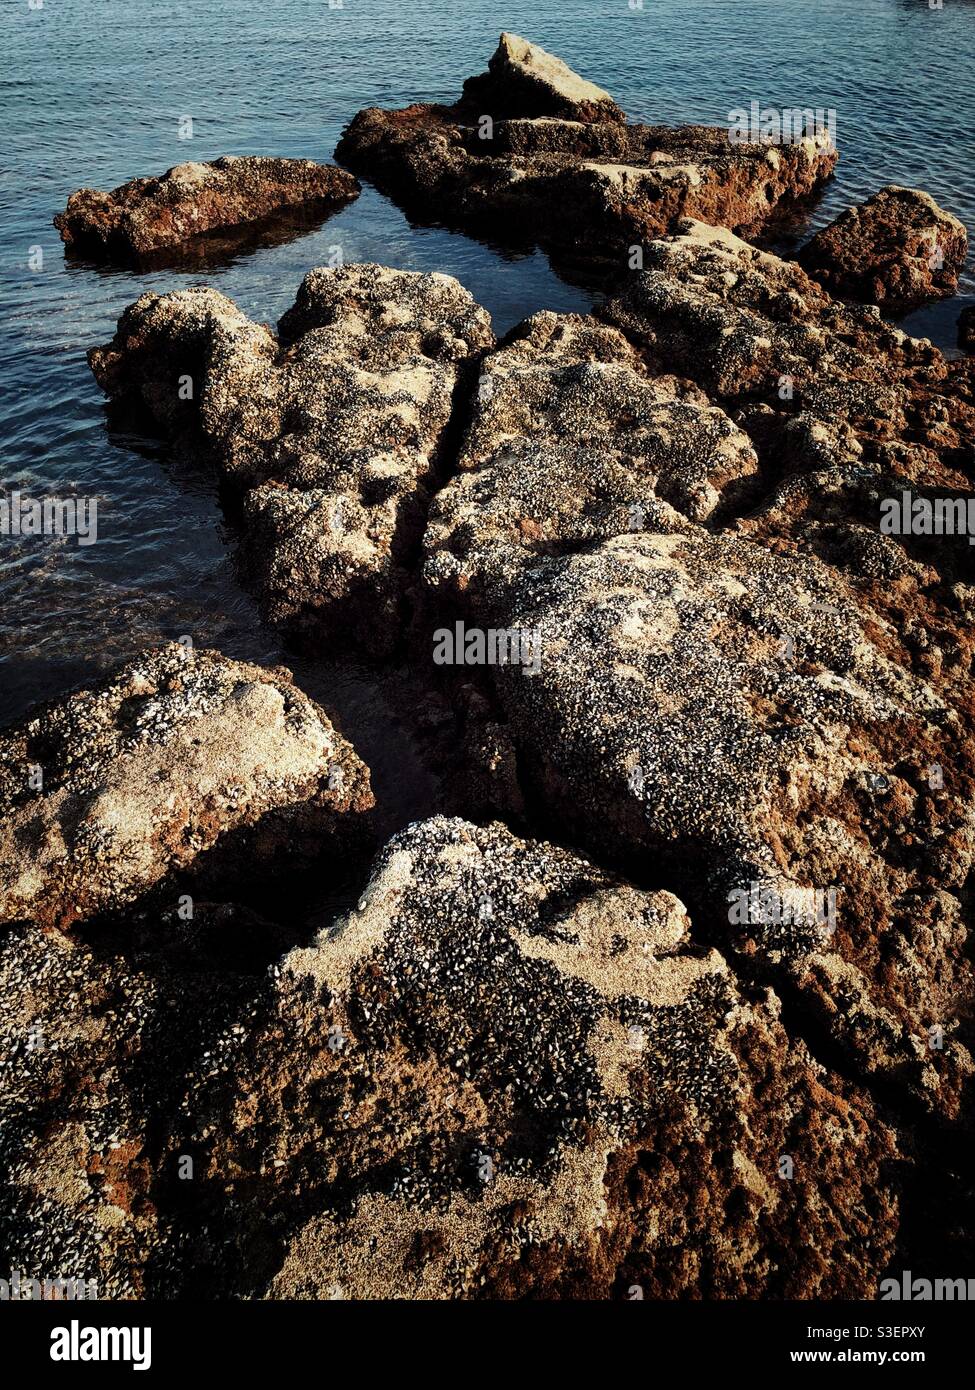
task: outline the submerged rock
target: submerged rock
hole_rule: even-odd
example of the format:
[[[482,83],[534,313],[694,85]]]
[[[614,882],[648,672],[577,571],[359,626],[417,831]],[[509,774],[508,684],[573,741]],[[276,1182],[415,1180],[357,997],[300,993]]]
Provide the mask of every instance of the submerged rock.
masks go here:
[[[284,669],[267,670],[175,644],[145,654],[99,685],[45,705],[0,737],[0,919],[63,926],[122,910],[153,889],[190,870],[239,877],[335,849],[352,846],[373,803],[368,771],[322,710],[297,689]]]
[[[861,204],[849,208],[801,249],[798,261],[833,293],[877,304],[891,301],[902,304],[954,294],[967,251],[967,230],[957,218],[940,208],[933,198],[922,191],[889,185]]]
[[[192,451],[203,450],[243,501],[241,562],[254,581],[267,619],[314,640],[336,633],[374,653],[388,652],[400,638],[405,593],[412,581],[412,565],[466,362],[494,342],[489,317],[457,281],[444,275],[397,271],[371,264],[309,271],[280,327],[281,338],[246,318],[231,301],[208,287],[145,295],[123,313],[113,342],[88,354],[92,370],[107,394],[147,406],[157,427]]]
[[[71,193],[65,210],[53,219],[65,245],[87,254],[112,259],[142,257],[176,247],[201,234],[251,223],[287,208],[310,204],[339,206],[357,197],[361,189],[355,178],[342,169],[308,160],[247,156],[224,156],[210,163],[190,162],[175,166],[159,177],[137,178],[109,192],[84,188]]]
[[[462,100],[455,106],[415,105],[398,112],[369,108],[359,113],[343,134],[336,157],[426,218],[433,214],[491,230],[493,235],[528,237],[561,260],[614,276],[623,273],[645,241],[671,227],[682,216],[692,216],[738,229],[757,228],[767,221],[781,200],[807,193],[830,174],[838,155],[825,133],[774,148],[761,144],[732,144],[727,129],[692,126],[678,128],[623,124],[623,115],[607,96],[534,46],[506,35],[485,76],[467,81]]]

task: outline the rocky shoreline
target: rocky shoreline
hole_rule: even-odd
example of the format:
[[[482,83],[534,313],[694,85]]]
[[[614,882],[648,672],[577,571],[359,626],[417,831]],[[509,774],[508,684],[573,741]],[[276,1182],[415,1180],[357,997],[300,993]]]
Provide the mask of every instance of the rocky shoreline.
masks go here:
[[[745,239],[830,174],[837,152],[822,142],[727,148],[727,131],[630,126],[610,96],[526,41],[505,34],[485,76],[469,80],[456,107],[369,108],[350,122],[336,155],[386,191],[467,223],[498,217],[603,278],[607,293],[591,315],[538,312],[497,340],[487,313],[454,278],[367,265],[311,269],[274,333],[208,286],[140,296],[88,360],[99,385],[196,464],[216,471],[235,520],[240,565],[269,622],[319,656],[343,647],[406,666],[456,717],[443,736],[463,813],[419,819],[378,844],[369,768],[329,715],[290,676],[181,644],[142,654],[99,685],[46,704],[0,735],[0,1153],[6,1175],[0,1232],[15,1268],[78,1270],[110,1298],[872,1298],[887,1269],[965,1259],[975,1195],[959,1159],[971,1139],[973,979],[969,938],[975,795],[975,560],[965,535],[882,529],[885,499],[974,497],[975,369],[886,323],[877,305],[951,293],[967,244],[964,228],[917,191],[887,188],[786,260]],[[355,901],[312,927],[295,909],[295,883],[305,871],[355,881]],[[506,634],[505,658],[437,664],[433,653],[455,634]]]

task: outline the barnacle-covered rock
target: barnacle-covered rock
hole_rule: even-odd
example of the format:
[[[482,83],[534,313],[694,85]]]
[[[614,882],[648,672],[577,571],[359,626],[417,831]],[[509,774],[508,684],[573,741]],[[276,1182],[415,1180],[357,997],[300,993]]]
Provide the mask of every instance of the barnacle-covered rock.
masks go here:
[[[65,210],[53,219],[64,243],[72,249],[104,259],[138,259],[177,248],[205,234],[251,224],[287,209],[311,205],[335,209],[358,196],[360,184],[345,170],[303,159],[287,159],[258,156],[224,156],[210,163],[190,162],[175,166],[159,177],[136,178],[109,192],[84,188],[71,193]]]
[[[162,296],[148,293],[124,311],[113,342],[88,354],[93,372],[109,396],[142,402],[159,428],[188,449],[205,451],[242,499],[242,566],[253,580],[268,620],[314,640],[337,633],[374,653],[388,652],[398,640],[413,563],[465,362],[493,343],[489,317],[453,278],[367,265],[309,271],[280,327],[280,341],[211,288],[193,288]]]
[[[44,925],[67,926],[87,918],[117,912],[180,872],[214,870],[227,877],[282,863],[285,855],[305,858],[353,844],[373,801],[367,769],[323,712],[294,685],[287,670],[265,669],[172,644],[146,653],[100,684],[38,708],[0,738],[0,920],[30,919]]]
[[[828,1074],[783,1032],[772,992],[742,993],[720,953],[693,945],[685,910],[672,894],[643,892],[551,844],[520,840],[499,825],[483,828],[439,817],[397,834],[381,854],[357,908],[284,960],[243,1033],[230,1026],[192,1076],[167,1152],[195,1154],[198,1178],[220,1189],[181,1246],[188,1290],[214,1290],[224,1278],[270,1297],[629,1297],[637,1284],[646,1296],[822,1296],[868,1289],[883,1265],[896,1222],[896,1202],[881,1167],[894,1154],[890,1135],[862,1093]]]
[[[612,535],[643,530],[652,517],[654,528],[679,529],[690,520],[709,521],[742,496],[759,465],[751,439],[691,384],[650,374],[622,334],[590,317],[542,312],[522,323],[482,362],[479,386],[458,458],[458,472],[437,495],[430,512],[424,543],[426,584],[441,603],[462,596],[468,606],[485,585],[498,601],[501,588],[530,556],[563,554]]]

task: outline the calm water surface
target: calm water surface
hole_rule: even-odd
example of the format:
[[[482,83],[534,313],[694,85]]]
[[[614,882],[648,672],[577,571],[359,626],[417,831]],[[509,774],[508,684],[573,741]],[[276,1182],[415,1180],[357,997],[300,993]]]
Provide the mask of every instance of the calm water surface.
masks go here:
[[[107,188],[187,160],[253,152],[329,160],[343,125],[363,106],[454,99],[465,76],[483,69],[503,27],[538,41],[613,93],[634,120],[725,122],[728,111],[756,99],[764,105],[835,107],[841,164],[808,224],[811,231],[887,181],[920,186],[975,229],[975,0],[945,0],[940,11],[919,0],[645,0],[642,11],[621,0],[411,0],[349,0],[334,10],[325,0],[217,0],[183,5],[160,0],[48,0],[36,11],[24,0],[5,0],[0,16],[0,48],[6,56],[0,90],[3,127],[0,395],[3,489],[99,498],[99,541],[93,546],[0,538],[0,722],[157,640],[190,632],[197,643],[263,661],[283,659],[277,640],[258,625],[253,603],[235,581],[224,527],[210,479],[173,469],[162,450],[112,431],[84,357],[87,347],[108,340],[122,309],[146,289],[164,291],[205,280],[236,300],[251,316],[272,322],[290,305],[301,276],[340,243],[344,258],[454,274],[490,311],[500,332],[537,309],[586,310],[590,297],[556,277],[541,252],[516,256],[444,229],[414,226],[374,189],[315,230],[204,271],[143,274],[67,263],[50,219],[79,185]],[[396,820],[432,809],[437,795],[404,730],[390,724],[388,693],[370,674],[344,662],[328,672],[298,662],[299,678],[321,695],[360,744]],[[963,299],[912,315],[907,327],[948,346]],[[193,117],[193,139],[177,138],[183,116]],[[971,263],[961,289],[969,302],[975,294]]]

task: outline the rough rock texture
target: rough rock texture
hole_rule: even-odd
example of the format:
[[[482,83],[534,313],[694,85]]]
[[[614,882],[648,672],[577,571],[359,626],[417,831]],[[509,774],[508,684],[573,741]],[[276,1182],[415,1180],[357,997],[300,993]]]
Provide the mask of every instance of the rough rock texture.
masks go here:
[[[952,1110],[972,1064],[963,1044],[931,1053],[926,1029],[935,1024],[957,1031],[959,1003],[973,992],[958,898],[973,860],[975,829],[967,796],[972,770],[957,718],[928,686],[887,654],[898,645],[896,631],[875,616],[866,617],[826,566],[814,558],[777,557],[750,542],[698,534],[621,536],[577,555],[531,564],[496,623],[541,634],[540,671],[495,667],[503,707],[543,804],[604,855],[629,857],[692,894],[710,929],[760,969],[795,982],[821,1021],[868,1072],[883,1072]],[[800,904],[811,890],[837,892],[835,933],[806,909],[793,921],[729,921],[729,896],[753,885]],[[954,775],[945,790],[928,787],[928,766],[950,755]],[[871,779],[884,778],[882,797]]]
[[[847,209],[830,225],[816,234],[801,250],[798,258],[805,269],[834,293],[877,304],[892,301],[903,304],[956,293],[959,272],[966,258],[967,230],[957,218],[940,208],[931,196],[921,191],[889,184],[862,204]]]
[[[542,312],[515,328],[498,350],[484,358],[471,420],[459,453],[459,472],[434,499],[425,539],[425,580],[443,602],[450,596],[471,601],[475,587],[485,585],[496,591],[529,554],[561,553],[621,532],[642,530],[649,512],[663,525],[680,526],[684,517],[706,522],[757,472],[758,462],[751,440],[699,391],[672,378],[648,376],[640,358],[621,333],[590,318]]]
[[[493,791],[523,832],[440,817],[411,824],[382,850],[356,908],[331,906],[321,932],[283,903],[252,912],[201,897],[190,923],[174,912],[173,875],[191,869],[224,897],[220,850],[273,866],[362,818],[334,816],[334,731],[306,700],[272,745],[299,785],[260,801],[264,729],[223,690],[202,747],[138,688],[60,722],[47,744],[98,749],[94,770],[50,782],[44,744],[17,733],[0,777],[14,814],[0,860],[18,894],[0,950],[0,1243],[25,1273],[82,1268],[106,1293],[195,1297],[726,1297],[871,1297],[891,1262],[935,1249],[938,1276],[963,1267],[975,1198],[965,1167],[975,993],[966,923],[975,855],[975,552],[964,537],[884,534],[880,503],[907,490],[971,496],[974,371],[884,323],[876,307],[840,303],[799,265],[758,250],[713,221],[756,227],[784,195],[812,187],[836,157],[820,145],[728,148],[726,131],[628,128],[608,97],[509,35],[486,77],[469,83],[458,107],[361,113],[342,147],[391,190],[427,199],[426,214],[493,219],[584,258],[602,250],[629,281],[590,316],[537,313],[495,345],[487,317],[453,280],[364,267],[311,272],[275,336],[206,288],[141,298],[91,365],[110,396],[141,403],[178,446],[208,453],[240,505],[243,557],[275,622],[388,650],[422,587],[410,636],[448,619],[538,636],[541,664],[434,669],[426,640],[405,648],[457,705],[473,784]],[[242,791],[209,772],[249,748]],[[288,707],[277,672],[246,677]],[[44,794],[23,787],[31,762],[45,769]],[[368,805],[366,776],[349,748],[351,779]]]
[[[528,118],[551,117],[582,122],[610,122],[625,123],[625,115],[607,93],[578,75],[559,59],[516,35],[502,33],[498,48],[490,60],[487,73],[467,80],[464,85],[464,102],[479,113],[498,114],[507,118],[518,117]]]
[[[924,1102],[956,1114],[971,1065],[966,1044],[972,987],[961,901],[973,855],[971,635],[959,616],[964,591],[947,592],[932,557],[879,532],[879,500],[913,484],[965,488],[965,443],[971,436],[970,384],[961,370],[864,309],[839,306],[802,271],[717,229],[694,224],[648,247],[648,265],[626,295],[599,310],[629,341],[590,320],[538,314],[483,363],[483,391],[460,452],[463,468],[433,504],[423,572],[433,599],[472,624],[540,634],[542,667],[535,675],[514,663],[490,671],[534,804],[597,853],[656,874],[692,898],[708,938],[733,945],[748,968],[796,992],[804,1011],[848,1050],[862,1071],[899,1081]],[[730,922],[728,896],[755,883],[784,896],[837,889],[837,929],[826,933],[808,911],[792,922]],[[669,426],[676,404],[699,413],[690,441]],[[671,398],[655,417],[662,439],[647,429],[647,401],[656,392]],[[958,554],[939,557],[944,575],[971,565],[962,537]],[[735,465],[709,493],[720,461],[717,438]],[[928,1030],[939,1025],[952,1042],[932,1050]]]
[[[175,911],[153,913],[134,948],[139,924],[125,923],[124,944],[97,939],[95,944],[26,922],[8,927],[0,938],[0,1242],[9,1267],[26,1277],[94,1280],[99,1298],[141,1298],[152,1294],[166,1246],[166,1173],[160,1169],[159,1155],[170,1113],[177,1107],[185,1068],[206,1050],[210,1037],[225,1027],[229,1010],[256,991],[267,960],[259,945],[262,935],[273,941],[275,933],[244,911],[197,901],[192,923],[181,923]]]
[[[62,926],[121,910],[155,887],[191,869],[240,874],[280,864],[284,856],[307,857],[352,843],[361,815],[373,805],[367,769],[318,707],[296,688],[284,669],[267,670],[173,644],[146,654],[103,683],[40,708],[0,738],[0,921],[30,919],[45,926]]]
[[[87,254],[112,259],[138,258],[173,248],[201,234],[257,221],[286,208],[313,203],[338,206],[358,197],[359,183],[344,170],[308,160],[245,156],[224,156],[210,163],[190,162],[175,166],[159,177],[137,178],[109,192],[84,188],[71,193],[65,210],[53,219],[65,245]]]
[[[199,943],[246,927],[239,913],[207,907],[181,957],[171,954],[168,925],[129,959],[26,926],[11,931],[0,948],[1,1148],[6,1185],[0,1223],[9,1257],[28,1276],[44,1266],[96,1276],[102,1296],[429,1297],[631,1297],[637,1284],[645,1297],[851,1297],[873,1288],[888,1259],[897,1224],[893,1136],[860,1089],[827,1072],[784,1032],[773,992],[741,989],[720,952],[693,944],[685,909],[671,894],[642,892],[564,849],[440,817],[402,831],[380,854],[358,906],[258,981],[251,961],[226,954],[207,995]]]
[[[206,451],[243,503],[242,560],[270,621],[315,639],[335,633],[376,653],[388,651],[398,638],[411,567],[466,361],[493,343],[489,316],[455,280],[443,275],[396,271],[372,264],[309,271],[280,327],[280,339],[242,314],[231,301],[210,288],[193,288],[159,296],[149,292],[123,313],[113,342],[88,354],[95,376],[108,395],[147,406],[157,427],[189,449]],[[192,399],[180,386],[191,378]]]
[[[531,63],[512,63],[511,44],[503,40],[486,76],[466,82],[463,99],[454,107],[418,104],[397,112],[370,108],[359,113],[344,132],[335,155],[407,205],[419,217],[447,217],[503,237],[521,236],[540,243],[562,263],[587,267],[587,273],[616,275],[626,270],[635,249],[685,215],[740,229],[761,227],[782,200],[808,193],[830,173],[838,155],[825,134],[775,148],[760,144],[732,145],[726,129],[702,127],[625,126],[619,109],[580,95],[589,86],[570,73],[560,74],[556,98],[548,81],[540,89],[545,96],[533,107],[535,88],[515,72],[545,70],[553,60],[526,44]],[[583,105],[563,107],[563,94],[573,90]]]
[[[723,229],[688,220],[673,234],[648,245],[643,271],[633,274],[628,290],[598,310],[599,316],[622,330],[641,352],[649,370],[689,377],[746,429],[756,443],[770,482],[792,475],[830,474],[831,492],[870,480],[883,484],[885,472],[924,485],[965,488],[975,421],[972,378],[967,364],[949,362],[926,340],[914,340],[882,320],[876,307],[839,304],[798,266],[758,249]],[[876,532],[878,513],[875,502],[869,521]]]

